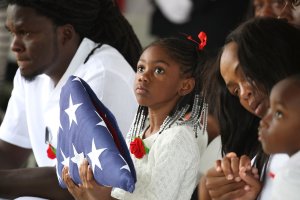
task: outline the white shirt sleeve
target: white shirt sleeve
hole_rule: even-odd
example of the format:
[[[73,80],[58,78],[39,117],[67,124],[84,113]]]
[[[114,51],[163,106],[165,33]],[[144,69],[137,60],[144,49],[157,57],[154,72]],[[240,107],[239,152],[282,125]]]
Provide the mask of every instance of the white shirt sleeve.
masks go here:
[[[31,148],[31,145],[29,137],[28,132],[26,117],[26,112],[24,98],[25,98],[24,89],[22,83],[22,79],[19,69],[14,78],[14,86],[11,97],[8,104],[5,116],[0,128],[0,139],[12,144],[25,148]]]
[[[155,2],[167,19],[174,23],[179,24],[181,24],[187,22],[190,18],[191,13],[193,6],[193,2],[190,0],[155,0]]]

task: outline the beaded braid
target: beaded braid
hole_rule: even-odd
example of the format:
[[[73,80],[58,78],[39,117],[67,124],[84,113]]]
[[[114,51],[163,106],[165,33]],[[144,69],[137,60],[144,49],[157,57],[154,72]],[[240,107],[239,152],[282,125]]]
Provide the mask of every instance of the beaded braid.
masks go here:
[[[202,49],[200,53],[193,43],[185,39],[173,38],[165,38],[154,42],[147,47],[146,49],[152,46],[159,46],[165,48],[170,57],[180,64],[180,68],[183,75],[191,76],[195,78],[195,82],[196,84],[194,89],[191,93],[184,96],[178,101],[175,107],[166,118],[160,127],[158,133],[161,134],[165,130],[171,127],[174,123],[183,124],[188,124],[192,125],[196,138],[199,131],[204,133],[207,127],[208,105],[205,101],[205,98],[201,97],[202,82],[201,79],[202,69],[206,61],[206,56]],[[139,106],[133,125],[130,131],[131,136],[130,137],[131,141],[140,136],[145,126],[145,122],[148,116],[148,108],[143,106]],[[191,112],[190,118],[187,120],[178,122],[179,120],[184,118],[184,116],[189,112]],[[201,120],[203,125],[201,127],[200,125]]]
[[[114,0],[37,0],[5,0],[9,3],[32,8],[39,14],[47,17],[52,20],[55,25],[59,26],[67,24],[71,24],[82,40],[85,36],[97,43],[104,44],[109,44],[118,50],[132,67],[135,72],[136,70],[136,65],[141,53],[142,48],[140,43],[130,24],[125,18],[120,11]]]

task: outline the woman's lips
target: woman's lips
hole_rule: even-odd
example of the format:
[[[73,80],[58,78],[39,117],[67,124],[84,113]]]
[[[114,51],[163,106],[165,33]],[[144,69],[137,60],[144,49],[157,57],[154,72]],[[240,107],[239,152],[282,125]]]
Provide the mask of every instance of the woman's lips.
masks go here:
[[[256,115],[261,117],[263,114],[263,104],[261,103],[259,103],[256,108],[254,112],[255,112]]]

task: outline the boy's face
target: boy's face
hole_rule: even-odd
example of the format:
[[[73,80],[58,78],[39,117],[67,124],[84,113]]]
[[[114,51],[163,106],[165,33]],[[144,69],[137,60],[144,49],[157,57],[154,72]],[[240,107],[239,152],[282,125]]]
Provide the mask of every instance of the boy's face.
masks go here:
[[[271,92],[270,99],[270,107],[267,113],[262,119],[260,123],[259,134],[259,139],[262,144],[264,150],[267,154],[280,153],[286,153],[290,155],[290,156],[297,152],[300,148],[300,138],[299,140],[300,132],[300,81],[298,80],[285,79],[274,86]]]

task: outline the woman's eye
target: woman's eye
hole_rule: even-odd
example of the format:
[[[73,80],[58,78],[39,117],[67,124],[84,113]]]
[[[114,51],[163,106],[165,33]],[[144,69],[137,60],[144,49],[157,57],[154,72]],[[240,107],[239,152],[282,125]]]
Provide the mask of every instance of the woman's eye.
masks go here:
[[[279,119],[280,119],[284,116],[283,115],[281,111],[276,111],[274,114],[274,118]]]
[[[239,97],[239,88],[235,88],[232,93],[234,96]]]
[[[155,71],[155,73],[159,74],[163,74],[165,72],[164,69],[160,68],[156,68]]]

